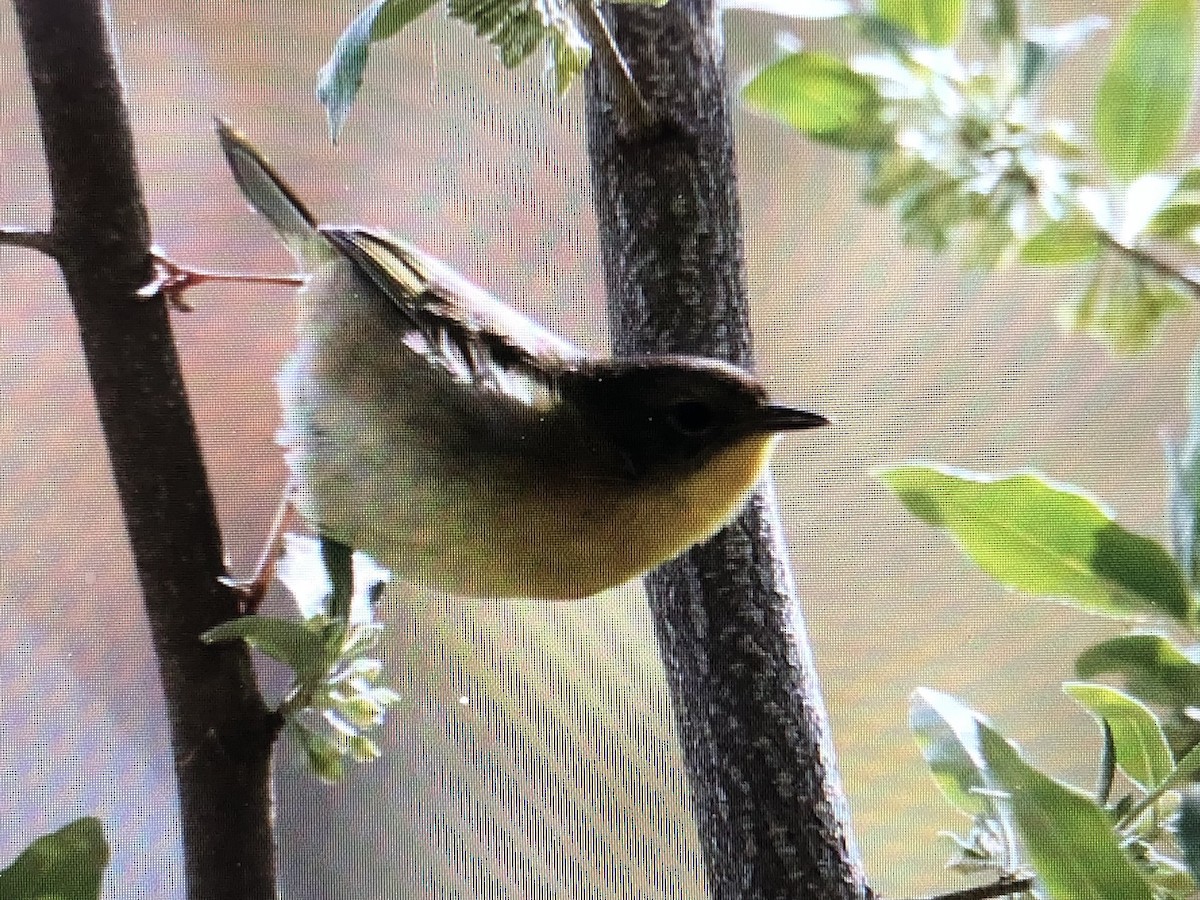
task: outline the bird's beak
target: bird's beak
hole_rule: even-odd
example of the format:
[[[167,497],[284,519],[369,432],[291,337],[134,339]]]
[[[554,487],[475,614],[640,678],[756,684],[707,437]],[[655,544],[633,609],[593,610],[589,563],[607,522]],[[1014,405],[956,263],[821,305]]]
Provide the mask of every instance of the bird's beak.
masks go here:
[[[770,405],[763,407],[756,423],[757,428],[765,432],[780,432],[809,429],[831,424],[829,419],[819,414],[781,405]]]

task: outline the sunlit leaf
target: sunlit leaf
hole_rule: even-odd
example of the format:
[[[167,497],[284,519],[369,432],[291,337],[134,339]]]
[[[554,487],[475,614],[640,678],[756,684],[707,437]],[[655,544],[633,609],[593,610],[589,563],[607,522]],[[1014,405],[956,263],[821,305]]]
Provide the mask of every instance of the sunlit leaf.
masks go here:
[[[743,90],[743,97],[751,105],[778,118],[814,138],[852,149],[888,146],[891,130],[880,121],[881,100],[871,79],[852,70],[845,62],[829,54],[817,52],[800,52],[788,56],[761,70]]]
[[[371,43],[391,36],[432,7],[438,0],[374,0],[350,23],[337,40],[330,56],[318,72],[317,96],[326,110],[331,138],[336,142],[362,83]]]
[[[1127,691],[1144,701],[1164,704],[1181,708],[1200,704],[1200,666],[1177,648],[1168,638],[1153,634],[1131,634],[1115,637],[1095,645],[1081,653],[1076,660],[1075,671],[1083,679],[1105,674],[1117,674],[1124,677]]]
[[[567,30],[552,30],[547,47],[547,68],[550,72],[555,90],[560,96],[566,93],[574,81],[589,64],[591,56],[591,46],[578,32]]]
[[[1089,610],[1115,616],[1134,616],[1161,612],[1183,621],[1193,609],[1187,582],[1169,553],[1156,542],[1121,528],[1106,509],[1076,488],[1057,484],[1034,472],[1000,477],[931,465],[917,464],[884,469],[878,473],[910,511],[928,523],[948,531],[979,566],[1006,585],[1036,595],[1063,599]]]
[[[1028,860],[1049,900],[1152,900],[1153,890],[1123,849],[1108,814],[1086,795],[1039,772],[1022,759],[1017,750],[996,732],[988,728],[980,729],[980,743],[994,786],[1007,792],[1014,821]]]
[[[879,16],[906,29],[919,39],[940,46],[950,45],[961,32],[967,0],[876,0],[875,11]]]
[[[1094,122],[1095,144],[1109,170],[1119,178],[1132,179],[1160,165],[1175,149],[1190,111],[1195,69],[1196,0],[1142,0],[1118,42],[1098,90]]]
[[[438,0],[385,0],[372,21],[370,37],[374,42],[387,39],[418,18],[438,2]]]
[[[948,800],[961,811],[973,817],[991,809],[991,799],[981,792],[986,786],[984,775],[985,764],[979,744],[979,724],[988,725],[987,719],[951,696],[926,688],[919,688],[910,697],[909,726],[936,783]]]
[[[1168,314],[1190,307],[1190,297],[1169,282],[1144,272],[1135,262],[1122,261],[1112,269],[1097,274],[1073,310],[1070,325],[1075,330],[1088,332],[1102,340],[1119,353],[1135,353],[1145,350],[1157,340]]]
[[[1147,227],[1147,233],[1157,237],[1179,239],[1192,237],[1192,233],[1200,224],[1200,202],[1191,201],[1180,203],[1171,202],[1156,214]]]
[[[1019,259],[1028,265],[1051,266],[1078,264],[1093,261],[1100,255],[1103,248],[1102,240],[1095,225],[1082,216],[1050,223],[1024,243],[1019,252]]]
[[[1158,786],[1168,777],[1174,766],[1174,761],[1159,721],[1151,710],[1134,698],[1111,686],[1085,682],[1068,682],[1063,685],[1063,690],[1078,701],[1103,723],[1107,723],[1111,732],[1118,767],[1132,780],[1148,791]]]
[[[207,644],[239,639],[293,669],[302,680],[327,668],[331,661],[324,637],[320,630],[310,623],[256,615],[248,615],[225,622],[203,633],[201,637]]]
[[[293,721],[289,726],[290,733],[304,751],[310,767],[315,774],[324,780],[332,783],[340,781],[346,774],[345,756],[348,749],[341,748],[333,741]]]
[[[514,68],[526,59],[543,40],[549,40],[552,32],[557,32],[567,45],[575,47],[586,46],[587,42],[579,31],[574,21],[567,13],[561,0],[449,0],[447,10],[450,16],[472,26],[478,36],[485,38],[496,47],[504,66]],[[559,78],[565,78],[565,72],[555,74]]]

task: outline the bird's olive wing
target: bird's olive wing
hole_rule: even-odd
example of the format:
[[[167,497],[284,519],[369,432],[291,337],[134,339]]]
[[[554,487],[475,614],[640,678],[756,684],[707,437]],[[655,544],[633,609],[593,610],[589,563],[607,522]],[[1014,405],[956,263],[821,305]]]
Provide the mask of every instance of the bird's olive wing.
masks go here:
[[[457,380],[512,395],[526,403],[552,389],[552,379],[560,370],[584,358],[581,351],[495,298],[411,244],[374,230],[322,227],[322,232],[391,303],[409,331],[403,342],[430,362],[449,371]]]

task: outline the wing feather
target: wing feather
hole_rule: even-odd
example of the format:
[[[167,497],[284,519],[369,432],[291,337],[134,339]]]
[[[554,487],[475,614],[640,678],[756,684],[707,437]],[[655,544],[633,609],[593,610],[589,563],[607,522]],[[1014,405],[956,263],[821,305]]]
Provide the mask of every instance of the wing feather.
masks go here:
[[[508,396],[528,405],[539,405],[553,398],[555,375],[585,358],[583,352],[506,305],[413,245],[376,230],[321,227],[321,231],[391,303],[407,332],[402,340],[405,346],[451,374],[458,381]]]

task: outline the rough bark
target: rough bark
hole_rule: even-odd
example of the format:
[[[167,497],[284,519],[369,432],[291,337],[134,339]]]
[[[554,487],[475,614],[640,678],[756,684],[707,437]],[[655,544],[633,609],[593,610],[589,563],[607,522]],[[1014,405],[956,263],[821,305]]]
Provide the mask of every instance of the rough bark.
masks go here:
[[[167,701],[182,817],[189,896],[193,900],[264,900],[274,897],[274,848],[271,830],[270,755],[276,728],[259,694],[246,650],[240,643],[208,648],[197,639],[202,631],[237,614],[236,597],[217,582],[225,567],[214,507],[163,301],[141,301],[135,292],[149,277],[149,229],[120,80],[109,43],[109,25],[102,0],[14,0],[48,165],[53,215],[46,248],[60,264],[75,311],[115,483],[151,627]]]
[[[854,842],[800,606],[790,574],[771,485],[765,483],[742,515],[718,536],[650,575],[646,582],[690,776],[693,803],[706,860],[711,894],[719,900],[828,900],[871,897]],[[615,353],[623,355],[674,351],[712,355],[750,368],[752,360],[741,231],[728,96],[713,0],[673,0],[661,9],[615,4],[610,19],[617,43],[660,124],[646,130],[622,121],[607,77],[593,66],[588,75],[588,137]]]

